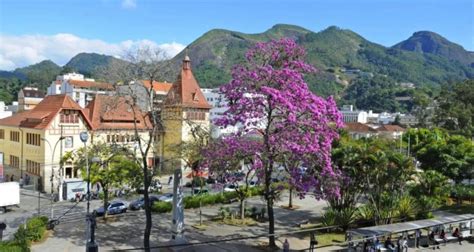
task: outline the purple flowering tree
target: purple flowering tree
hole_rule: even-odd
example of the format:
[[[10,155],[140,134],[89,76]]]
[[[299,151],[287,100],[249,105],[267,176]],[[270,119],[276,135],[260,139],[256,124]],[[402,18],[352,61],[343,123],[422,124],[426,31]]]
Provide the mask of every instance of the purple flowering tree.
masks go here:
[[[275,247],[274,228],[274,213],[273,208],[275,197],[275,191],[271,189],[272,177],[283,155],[291,155],[292,161],[309,162],[307,173],[315,176],[304,176],[297,166],[288,166],[288,172],[297,178],[289,181],[300,194],[312,193],[318,198],[328,195],[338,195],[337,187],[330,187],[321,191],[323,184],[321,178],[332,178],[336,176],[331,165],[331,144],[338,136],[337,129],[342,126],[341,116],[332,97],[324,99],[313,94],[309,89],[303,78],[304,74],[315,71],[313,67],[304,62],[305,53],[303,48],[299,46],[292,39],[283,39],[264,43],[257,43],[255,47],[247,52],[245,64],[234,67],[232,74],[232,81],[220,88],[228,102],[228,109],[220,119],[216,120],[216,124],[223,127],[234,125],[241,126],[240,134],[244,135],[259,128],[261,133],[261,150],[257,154],[262,166],[256,171],[263,180],[269,223],[269,243],[270,247]]]
[[[259,158],[255,158],[256,155],[261,152],[262,145],[261,141],[247,137],[231,136],[228,137],[217,139],[211,142],[203,152],[206,160],[204,164],[214,176],[218,178],[218,182],[221,182],[226,185],[232,185],[235,191],[240,204],[239,207],[241,219],[244,220],[245,214],[245,201],[250,195],[250,183],[254,176],[256,170],[260,170],[262,164]],[[243,169],[243,164],[247,166]]]

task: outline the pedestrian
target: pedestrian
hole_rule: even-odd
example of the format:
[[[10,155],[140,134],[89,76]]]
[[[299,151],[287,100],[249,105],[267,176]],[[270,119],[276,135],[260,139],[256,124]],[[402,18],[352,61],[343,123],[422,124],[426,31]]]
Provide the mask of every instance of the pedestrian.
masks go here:
[[[14,180],[14,175],[12,173],[10,180],[12,183]]]
[[[420,229],[417,229],[415,232],[415,239],[416,243],[415,241],[416,248],[419,248],[420,241],[421,237],[421,233]]]
[[[285,252],[289,252],[290,250],[290,245],[287,239],[285,239],[283,246],[283,251]]]
[[[452,235],[453,237],[457,237],[458,239],[459,245],[462,245],[462,234],[460,233],[458,228],[455,228],[455,229]]]
[[[20,187],[23,187],[23,181],[24,183],[23,176],[22,174],[19,181]]]
[[[402,243],[403,239],[402,236],[400,236],[397,241],[397,251],[400,252],[402,247]]]
[[[384,244],[385,248],[390,250],[393,251],[395,250],[395,247],[391,240],[390,236],[389,235],[386,239]]]
[[[25,184],[25,185],[29,185],[30,178],[27,173],[25,176],[25,182],[24,180]]]
[[[402,252],[408,252],[408,241],[406,235],[403,239],[402,244]]]
[[[173,179],[173,178],[174,177],[170,176],[168,181],[168,185],[170,185]]]
[[[439,238],[443,240],[443,241],[446,246],[447,240],[446,235],[444,229],[442,229],[441,234],[440,232]]]
[[[436,232],[432,231],[431,232],[429,235],[429,239],[431,242],[433,246],[433,250],[435,250],[435,247],[439,249],[439,244],[435,239],[435,233]]]
[[[315,236],[315,232],[311,232],[310,237],[310,251],[313,252],[315,248],[315,247],[318,243]]]

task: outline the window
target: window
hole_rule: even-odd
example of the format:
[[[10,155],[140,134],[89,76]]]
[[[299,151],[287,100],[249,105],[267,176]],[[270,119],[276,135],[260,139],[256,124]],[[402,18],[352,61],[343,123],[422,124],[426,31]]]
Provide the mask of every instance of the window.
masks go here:
[[[26,171],[31,174],[40,175],[40,163],[28,160],[26,160]]]
[[[20,140],[20,132],[16,131],[11,131],[10,134],[10,140],[15,142],[19,142]]]
[[[19,157],[11,155],[10,156],[10,167],[15,168],[19,168],[20,164]]]
[[[41,145],[41,136],[40,134],[28,133],[26,135],[26,142],[28,145],[32,145],[39,146]]]
[[[205,110],[195,109],[191,109],[187,111],[187,119],[190,120],[205,120]]]
[[[5,135],[4,129],[0,129],[0,139],[4,139],[5,137],[5,136],[4,133]]]
[[[78,112],[73,110],[63,110],[60,116],[60,123],[71,123],[69,124],[77,123],[75,124],[79,123],[79,121]]]

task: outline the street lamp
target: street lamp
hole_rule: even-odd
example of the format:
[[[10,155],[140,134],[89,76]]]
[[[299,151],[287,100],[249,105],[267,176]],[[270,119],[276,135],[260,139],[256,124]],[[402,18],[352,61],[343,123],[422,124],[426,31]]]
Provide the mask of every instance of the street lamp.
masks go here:
[[[54,156],[56,148],[59,142],[66,138],[63,136],[61,136],[56,142],[54,146],[54,148],[52,148],[51,144],[48,139],[44,138],[41,138],[41,140],[45,141],[49,146],[51,153],[52,151],[51,160],[51,180],[50,178],[51,184],[51,219],[55,218],[54,217],[53,201],[54,197],[54,164]]]
[[[97,252],[98,250],[98,246],[95,242],[94,236],[95,224],[96,226],[95,218],[90,213],[90,170],[88,156],[87,143],[86,145],[88,138],[88,133],[84,131],[80,133],[80,138],[83,143],[84,143],[84,151],[86,163],[87,177],[87,211],[86,220],[87,224],[86,235],[87,239],[86,246],[86,252]]]

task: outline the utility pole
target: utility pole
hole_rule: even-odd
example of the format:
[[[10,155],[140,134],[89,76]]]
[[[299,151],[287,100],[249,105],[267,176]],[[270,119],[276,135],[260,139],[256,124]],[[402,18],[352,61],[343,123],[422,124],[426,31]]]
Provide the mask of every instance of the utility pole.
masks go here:
[[[88,133],[85,131],[80,133],[80,138],[81,140],[84,144],[84,150],[86,163],[87,177],[87,210],[86,221],[87,225],[86,234],[87,239],[86,244],[86,252],[97,252],[98,250],[98,246],[95,242],[95,228],[96,224],[94,216],[90,214],[90,170],[88,158],[87,142],[88,138]]]

